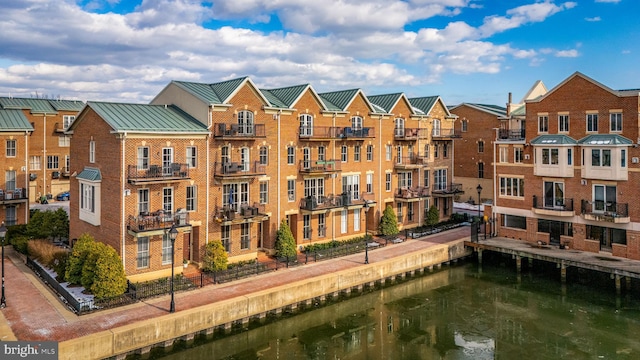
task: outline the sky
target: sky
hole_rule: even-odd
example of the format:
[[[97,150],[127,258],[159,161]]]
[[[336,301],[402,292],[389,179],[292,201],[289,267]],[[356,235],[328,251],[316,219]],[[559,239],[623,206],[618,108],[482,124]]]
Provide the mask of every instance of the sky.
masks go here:
[[[53,98],[141,103],[148,103],[172,80],[212,83],[248,76],[262,89],[310,84],[318,93],[359,88],[368,96],[401,92],[410,97],[439,95],[448,106],[468,102],[505,106],[510,92],[518,103],[535,82],[541,80],[550,90],[577,70],[615,90],[640,88],[639,46],[640,42],[640,1],[633,0],[221,0],[1,0],[0,5],[0,96]]]

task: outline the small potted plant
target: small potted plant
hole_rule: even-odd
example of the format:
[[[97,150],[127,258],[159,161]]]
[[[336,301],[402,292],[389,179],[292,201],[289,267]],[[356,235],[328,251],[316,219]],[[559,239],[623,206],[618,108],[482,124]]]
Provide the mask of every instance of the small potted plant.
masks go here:
[[[183,262],[183,268],[187,268],[188,264],[188,260],[186,259],[184,259]]]

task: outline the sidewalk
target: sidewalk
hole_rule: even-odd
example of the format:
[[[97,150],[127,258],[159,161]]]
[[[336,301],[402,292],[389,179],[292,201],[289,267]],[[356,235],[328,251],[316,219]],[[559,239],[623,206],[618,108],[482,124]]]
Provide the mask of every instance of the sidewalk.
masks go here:
[[[66,307],[39,278],[35,277],[22,258],[9,246],[5,250],[5,292],[8,306],[0,312],[0,339],[5,340],[17,339],[35,341],[39,340],[62,341],[168,314],[169,295],[122,307],[102,311],[78,317]],[[272,272],[228,283],[214,285],[175,294],[176,312],[232,298],[299,280],[364,265],[364,252],[352,255]],[[373,263],[469,236],[470,227],[466,226],[418,239],[410,240],[369,251],[369,262]]]

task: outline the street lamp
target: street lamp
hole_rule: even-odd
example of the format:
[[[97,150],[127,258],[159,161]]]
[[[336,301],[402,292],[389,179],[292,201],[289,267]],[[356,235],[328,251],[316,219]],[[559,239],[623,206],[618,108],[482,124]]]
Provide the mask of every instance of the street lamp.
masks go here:
[[[478,222],[480,223],[481,220],[480,219],[481,213],[480,215],[481,209],[481,204],[480,199],[481,193],[483,189],[481,185],[479,183],[476,188],[478,195]]]
[[[368,253],[368,237],[367,222],[366,217],[369,209],[369,205],[367,201],[365,199],[365,202],[363,206],[365,214],[364,218],[365,222],[365,259],[364,264],[369,264]]]
[[[2,285],[0,303],[0,308],[6,308],[5,288],[4,265],[5,258],[4,249],[5,235],[6,237],[7,229],[3,221],[0,227],[0,235],[2,247],[2,255],[1,253],[2,258],[1,263],[2,263],[1,267]]]
[[[175,240],[177,236],[178,232],[174,223],[168,232],[167,232],[171,242],[171,273],[170,290],[171,296],[170,307],[169,312],[171,313],[175,312],[174,289],[174,256]]]

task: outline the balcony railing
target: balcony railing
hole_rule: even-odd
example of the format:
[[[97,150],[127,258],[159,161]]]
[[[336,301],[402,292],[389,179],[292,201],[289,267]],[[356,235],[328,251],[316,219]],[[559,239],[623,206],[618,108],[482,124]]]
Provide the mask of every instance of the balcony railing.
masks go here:
[[[573,198],[568,199],[564,198],[560,199],[555,198],[548,201],[542,198],[538,198],[535,194],[533,197],[533,209],[541,209],[557,211],[573,211]]]
[[[411,140],[424,139],[428,138],[428,129],[422,128],[394,128],[394,136],[396,140]]]
[[[219,222],[242,222],[248,219],[258,217],[264,217],[266,212],[264,204],[255,203],[252,205],[244,204],[233,206],[228,205],[221,207],[217,207],[214,211],[214,219]]]
[[[461,138],[461,132],[460,130],[450,129],[433,129],[432,132],[432,138]]]
[[[252,162],[214,162],[214,177],[237,177],[256,176],[265,175],[267,166],[266,164],[261,164],[257,161]]]
[[[157,230],[168,229],[174,224],[178,227],[185,226],[189,226],[189,213],[183,210],[172,213],[159,210],[151,213],[143,213],[136,216],[130,215],[128,219],[127,226],[129,230],[137,233]]]
[[[458,183],[448,183],[450,184],[442,183],[434,183],[433,185],[432,194],[441,194],[445,195],[454,194],[465,193],[462,189],[462,184]]]
[[[622,203],[599,201],[592,201],[582,200],[581,206],[581,210],[582,214],[591,215],[597,218],[603,217],[605,221],[614,221],[618,218],[628,218],[628,203]]]
[[[499,140],[510,141],[521,141],[525,140],[525,129],[499,129],[498,132],[498,138]]]
[[[429,187],[424,186],[420,187],[400,188],[396,189],[395,195],[394,195],[396,199],[407,199],[405,200],[414,199],[418,199],[430,196]]]
[[[326,127],[317,126],[313,127],[299,127],[299,138],[304,139],[337,139],[360,138],[375,138],[375,129],[370,127],[355,128],[349,127]]]
[[[128,165],[128,181],[131,183],[135,183],[156,181],[179,180],[189,179],[189,166],[185,163],[172,163],[167,166],[157,165],[151,165],[146,169],[142,169],[135,165]]]
[[[406,157],[399,157],[401,158],[395,157],[394,160],[394,166],[399,168],[410,167],[419,167],[427,164],[428,161],[426,157],[419,155],[413,155]]]
[[[266,137],[266,128],[264,124],[256,124],[250,125],[242,124],[238,124],[216,123],[214,126],[214,138],[242,139],[253,138],[262,138]]]
[[[6,202],[7,201],[18,201],[28,199],[28,195],[26,189],[22,188],[17,188],[13,190],[0,189],[0,201]]]
[[[337,195],[317,196],[308,196],[301,199],[300,204],[300,209],[309,211],[320,210],[326,210],[328,209],[345,207],[353,205],[364,205],[369,198],[373,199],[374,195],[371,193],[366,193],[358,194],[358,196],[353,196],[350,192]]]
[[[315,161],[309,160],[301,160],[299,163],[299,171],[307,173],[318,173],[337,172],[341,171],[341,160],[331,159],[329,160],[319,160]]]

